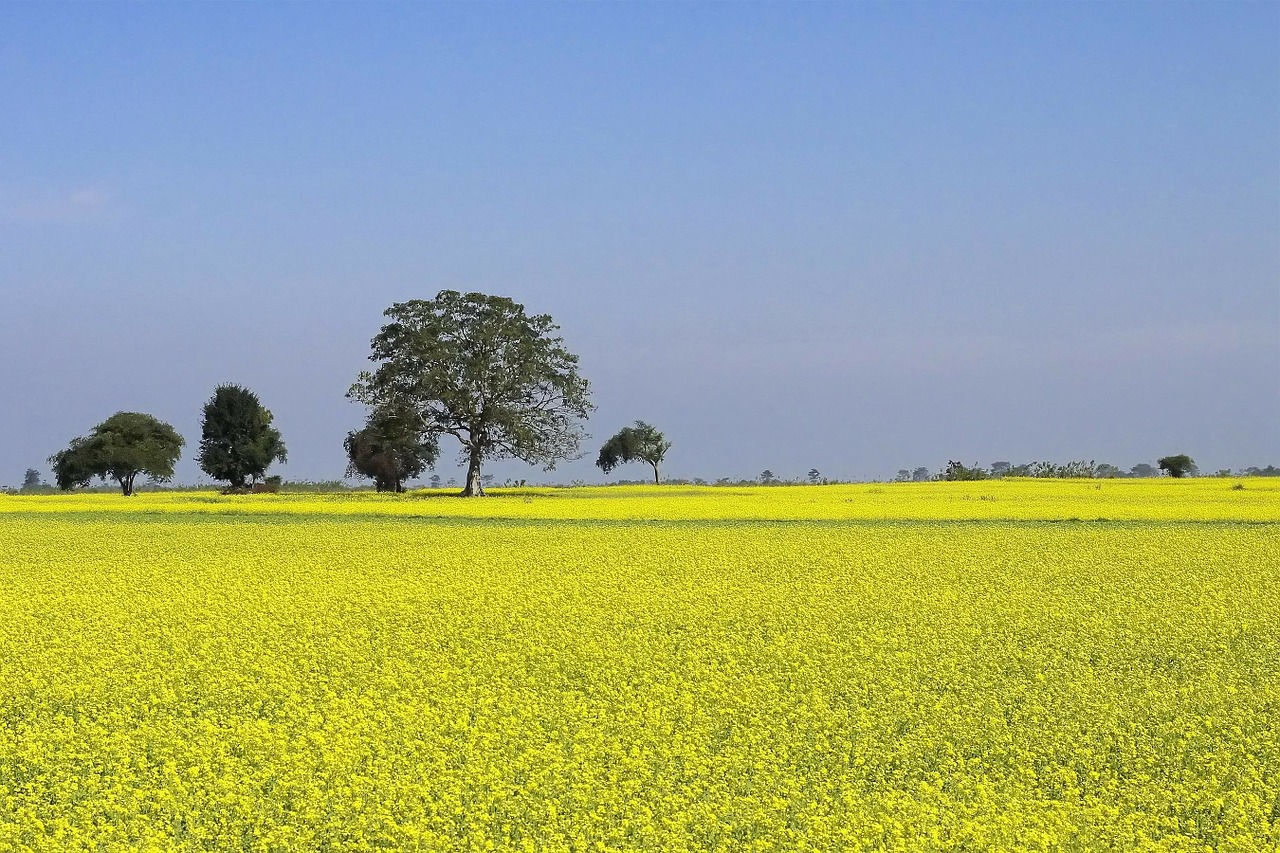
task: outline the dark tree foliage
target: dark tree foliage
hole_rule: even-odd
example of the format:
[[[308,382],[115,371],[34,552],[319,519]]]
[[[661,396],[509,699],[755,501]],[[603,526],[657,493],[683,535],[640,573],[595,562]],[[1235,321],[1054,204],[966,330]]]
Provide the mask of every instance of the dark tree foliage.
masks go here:
[[[263,476],[271,463],[287,461],[286,449],[280,433],[272,425],[273,417],[252,391],[234,384],[226,384],[216,387],[213,397],[203,406],[202,436],[198,458],[199,467],[213,479],[227,481],[235,491],[244,489],[247,483]]]
[[[32,468],[28,468],[25,473],[22,489],[35,489],[42,486],[40,472],[36,469]]]
[[[660,483],[660,466],[672,445],[658,429],[638,419],[633,426],[625,427],[607,441],[601,448],[596,464],[606,475],[619,465],[634,462],[644,462],[653,467],[655,485]]]
[[[421,433],[413,413],[401,411],[375,410],[361,430],[349,432],[343,444],[349,460],[346,475],[373,479],[378,491],[404,492],[404,481],[415,478],[435,463],[439,453],[438,443],[435,437]]]
[[[483,496],[482,463],[488,459],[513,458],[551,470],[560,461],[576,458],[583,435],[579,422],[591,411],[588,382],[578,374],[578,358],[565,348],[550,315],[527,315],[523,306],[505,297],[445,290],[432,299],[393,304],[384,314],[390,319],[372,341],[371,361],[380,363],[375,371],[362,373],[347,395],[373,408],[389,407],[413,412],[422,435],[451,435],[459,441],[468,472],[462,496]]]
[[[987,472],[976,463],[971,468],[956,460],[949,460],[945,470],[940,474],[940,479],[946,481],[973,481],[987,479]]]
[[[118,412],[93,428],[89,435],[73,439],[68,448],[53,455],[49,460],[57,485],[64,490],[86,486],[93,477],[118,482],[125,497],[133,494],[137,474],[144,473],[159,482],[164,482],[172,477],[184,440],[171,426],[147,414],[128,412]]]
[[[1192,458],[1184,454],[1163,457],[1157,460],[1157,466],[1171,477],[1180,478],[1197,473],[1197,468]]]

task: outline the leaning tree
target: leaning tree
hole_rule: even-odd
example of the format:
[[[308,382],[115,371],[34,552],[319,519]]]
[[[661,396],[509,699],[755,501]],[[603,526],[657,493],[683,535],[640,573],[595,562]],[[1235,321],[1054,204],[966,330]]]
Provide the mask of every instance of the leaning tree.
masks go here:
[[[86,486],[92,478],[97,477],[104,481],[116,480],[125,496],[133,495],[136,476],[144,473],[162,483],[172,477],[184,440],[172,426],[147,414],[131,412],[118,412],[93,428],[89,435],[74,438],[67,448],[48,458],[57,484],[63,490]]]
[[[589,401],[589,383],[578,374],[578,358],[566,349],[550,315],[527,315],[523,306],[506,297],[444,290],[433,299],[395,303],[384,314],[390,319],[373,339],[370,360],[379,364],[375,370],[362,373],[347,395],[373,408],[404,409],[413,412],[422,435],[450,435],[459,441],[467,473],[463,496],[483,496],[482,464],[489,459],[514,458],[552,470],[558,461],[576,458],[583,435],[580,422],[593,407]]]
[[[660,466],[672,445],[658,429],[638,419],[633,426],[625,427],[607,441],[601,448],[596,464],[606,475],[620,464],[635,462],[645,462],[653,468],[655,485],[660,483]]]
[[[216,387],[213,397],[203,406],[202,433],[198,462],[201,469],[213,479],[228,481],[233,491],[244,490],[247,481],[261,478],[273,462],[287,460],[286,448],[280,433],[273,425],[273,414],[263,406],[255,393],[238,385],[225,384]]]

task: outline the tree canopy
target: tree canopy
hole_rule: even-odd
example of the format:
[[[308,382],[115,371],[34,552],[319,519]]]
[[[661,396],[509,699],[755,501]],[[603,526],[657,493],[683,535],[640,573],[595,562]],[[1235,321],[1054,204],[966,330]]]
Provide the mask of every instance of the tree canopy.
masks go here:
[[[233,489],[243,489],[248,481],[257,481],[274,461],[286,462],[286,448],[279,431],[272,426],[273,417],[252,391],[234,384],[226,384],[216,387],[213,397],[203,406],[202,436],[198,458],[199,467],[213,479],[228,481]]]
[[[93,477],[117,482],[125,496],[133,495],[136,476],[142,472],[161,483],[173,477],[175,465],[185,441],[172,426],[147,414],[131,412],[118,412],[94,427],[88,436],[74,438],[68,447],[48,458],[57,484],[63,490],[86,486]]]
[[[344,445],[348,458],[347,477],[357,476],[373,479],[378,491],[402,492],[404,482],[418,476],[436,462],[439,452],[438,442],[435,437],[421,432],[416,419],[411,412],[382,409],[372,412],[364,428],[348,433]]]
[[[1179,454],[1160,458],[1157,462],[1157,466],[1171,477],[1176,478],[1181,478],[1188,475],[1193,475],[1197,472],[1197,468],[1192,458],[1185,454]]]
[[[660,483],[660,466],[672,445],[659,430],[643,421],[637,420],[633,426],[625,427],[607,441],[601,448],[596,464],[606,475],[620,464],[635,462],[645,462],[653,467],[655,485]]]
[[[375,371],[362,373],[348,395],[375,409],[384,407],[412,412],[422,435],[451,435],[459,441],[467,473],[463,496],[483,496],[482,463],[490,459],[513,458],[552,470],[558,461],[576,458],[583,435],[579,421],[593,408],[589,400],[589,383],[578,374],[578,358],[567,350],[550,315],[527,315],[523,306],[506,297],[444,290],[433,299],[395,303],[384,314],[390,319],[373,339],[370,360],[379,363]]]

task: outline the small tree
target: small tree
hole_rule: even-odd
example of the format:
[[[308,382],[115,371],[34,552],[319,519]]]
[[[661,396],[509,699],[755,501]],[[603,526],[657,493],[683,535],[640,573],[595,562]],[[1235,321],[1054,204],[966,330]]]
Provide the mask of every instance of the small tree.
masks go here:
[[[40,472],[36,469],[32,468],[28,468],[25,473],[23,483],[21,488],[25,490],[37,489],[42,486]]]
[[[807,478],[810,484],[816,485],[821,483],[822,479],[821,473],[815,468],[811,468],[807,474]]]
[[[606,475],[619,465],[632,462],[645,462],[653,467],[655,485],[660,483],[660,466],[672,445],[659,430],[645,422],[637,420],[633,426],[625,427],[612,437],[602,446],[596,464]]]
[[[956,460],[949,460],[947,467],[939,478],[945,481],[973,481],[987,479],[987,472],[976,463],[971,468]]]
[[[459,440],[468,474],[462,496],[484,495],[481,465],[487,459],[514,458],[552,470],[558,461],[577,458],[582,432],[578,422],[590,412],[589,383],[577,373],[578,358],[565,348],[550,315],[526,315],[524,307],[509,298],[445,290],[432,299],[393,304],[384,314],[390,319],[373,339],[370,360],[381,363],[375,371],[362,373],[347,395],[374,408],[387,405],[404,406],[415,414],[420,431],[431,436],[449,434]]]
[[[922,466],[912,470],[911,478],[913,482],[924,482],[930,480],[930,472],[928,468]]]
[[[234,384],[225,384],[217,387],[213,396],[203,407],[202,435],[198,460],[200,468],[213,479],[228,481],[233,490],[243,490],[248,482],[261,478],[272,463],[287,461],[286,449],[280,433],[272,425],[273,417],[252,391]]]
[[[162,483],[172,478],[184,440],[171,426],[147,414],[130,412],[118,412],[93,428],[89,435],[73,439],[68,447],[49,458],[57,485],[64,490],[86,486],[93,477],[118,482],[124,496],[132,496],[137,475],[143,473]]]
[[[1180,478],[1190,475],[1194,476],[1197,472],[1197,468],[1192,458],[1185,454],[1176,455],[1163,457],[1157,460],[1157,466],[1171,477]]]
[[[365,427],[361,430],[349,432],[344,442],[348,458],[347,477],[358,476],[373,479],[378,491],[404,492],[403,481],[415,478],[436,462],[438,455],[438,443],[433,436],[424,436],[416,427],[415,421],[409,413],[379,410],[371,414]]]

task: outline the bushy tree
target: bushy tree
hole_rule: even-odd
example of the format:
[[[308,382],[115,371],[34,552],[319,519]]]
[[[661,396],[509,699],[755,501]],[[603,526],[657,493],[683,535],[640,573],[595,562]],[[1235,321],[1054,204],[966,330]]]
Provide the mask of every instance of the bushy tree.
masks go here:
[[[976,463],[971,468],[958,461],[949,460],[948,465],[939,478],[945,481],[973,481],[987,479],[987,472]]]
[[[23,483],[21,488],[25,490],[37,489],[42,486],[40,472],[36,469],[32,468],[28,468],[25,473]]]
[[[217,387],[212,397],[203,407],[202,434],[198,459],[199,467],[213,479],[228,481],[234,490],[244,489],[247,483],[263,476],[272,463],[287,461],[287,452],[280,433],[272,424],[273,414],[263,406],[255,393],[239,385],[225,384]]]
[[[436,462],[439,451],[435,436],[425,435],[418,429],[416,418],[404,411],[375,410],[361,430],[349,432],[343,444],[349,460],[346,475],[373,479],[378,491],[402,492],[404,482],[418,476]]]
[[[75,438],[66,449],[51,456],[49,460],[57,485],[64,490],[86,486],[93,477],[116,481],[125,496],[133,495],[135,478],[144,473],[160,483],[172,478],[184,441],[172,426],[147,414],[130,412],[118,412],[93,428],[89,435]]]
[[[607,441],[601,448],[596,464],[606,475],[619,465],[632,462],[645,462],[653,468],[655,485],[660,483],[660,466],[672,445],[658,429],[638,419],[632,426],[625,427]]]
[[[1192,458],[1185,454],[1180,454],[1163,457],[1157,460],[1157,466],[1171,477],[1180,478],[1190,475],[1194,476],[1197,472],[1197,468]]]
[[[468,470],[463,496],[483,496],[482,463],[489,459],[514,458],[552,470],[558,461],[576,458],[583,434],[579,422],[591,411],[588,382],[578,374],[578,358],[565,348],[550,315],[526,315],[523,306],[505,297],[445,290],[433,299],[396,303],[384,313],[390,320],[372,340],[371,361],[380,363],[375,371],[362,373],[348,395],[374,408],[386,406],[412,411],[423,435],[451,435],[459,441]]]

